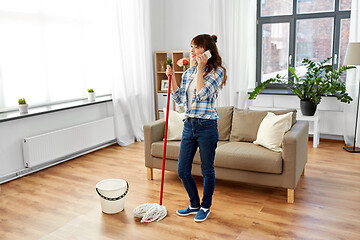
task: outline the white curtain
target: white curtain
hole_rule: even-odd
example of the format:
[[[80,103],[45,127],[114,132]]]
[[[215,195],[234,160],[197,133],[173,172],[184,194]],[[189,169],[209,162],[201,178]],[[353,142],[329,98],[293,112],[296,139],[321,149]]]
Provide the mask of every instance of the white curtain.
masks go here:
[[[114,19],[113,34],[115,54],[113,69],[116,77],[113,78],[113,90],[112,88],[116,133],[118,143],[123,146],[134,142],[143,140],[144,136],[143,131],[143,124],[155,120],[154,109],[154,96],[151,43],[150,41],[149,10],[150,1],[144,0],[114,0]]]
[[[360,75],[360,70],[358,66],[358,68],[347,71],[346,87],[349,94],[354,100],[349,104],[345,104],[344,109],[344,139],[346,144],[353,146],[354,141],[355,125],[356,119],[357,105],[359,93],[358,91],[359,87]],[[350,28],[349,37],[349,42],[360,42],[360,0],[353,0],[351,8]],[[359,135],[360,131],[360,117],[358,120],[356,146],[360,148],[360,139]]]
[[[247,92],[249,88],[254,88],[256,79],[256,4],[257,1],[251,0],[212,0],[212,33],[218,36],[218,46],[220,54],[227,69],[227,75],[228,77],[226,86],[220,92],[217,102],[217,106],[227,106],[231,105],[240,108],[246,108],[248,104],[248,96]]]
[[[29,106],[72,99],[86,98],[87,88],[93,88],[97,95],[111,93],[111,72],[107,60],[112,53],[110,46],[110,34],[108,26],[108,1],[98,0],[0,0],[0,110],[10,110],[17,106],[17,99],[25,97]]]

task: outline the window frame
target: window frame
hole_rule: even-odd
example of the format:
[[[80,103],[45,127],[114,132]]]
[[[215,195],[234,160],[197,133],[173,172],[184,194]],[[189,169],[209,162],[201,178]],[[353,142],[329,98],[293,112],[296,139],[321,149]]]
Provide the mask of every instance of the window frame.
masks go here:
[[[291,62],[288,61],[288,67],[294,67],[296,58],[295,54],[296,42],[296,26],[297,20],[310,19],[329,18],[329,17],[333,18],[334,23],[332,53],[332,57],[337,60],[332,62],[333,68],[337,68],[339,64],[340,56],[339,52],[340,50],[341,19],[350,19],[351,10],[340,10],[340,0],[334,0],[335,2],[334,11],[330,12],[306,13],[297,13],[297,6],[298,0],[293,0],[293,13],[290,15],[261,16],[261,4],[262,0],[257,0],[257,32],[256,55],[256,85],[261,84],[262,62],[262,28],[263,24],[286,23],[290,23],[289,36],[289,53],[288,60],[291,55]],[[287,88],[280,84],[270,84],[265,88],[274,89],[282,89]],[[292,76],[289,70],[288,71],[288,76]]]

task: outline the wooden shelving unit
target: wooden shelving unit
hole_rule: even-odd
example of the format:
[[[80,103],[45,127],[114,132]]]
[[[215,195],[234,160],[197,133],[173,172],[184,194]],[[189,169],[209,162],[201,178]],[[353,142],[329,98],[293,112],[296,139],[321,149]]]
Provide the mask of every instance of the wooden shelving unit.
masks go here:
[[[167,92],[166,90],[161,90],[161,86],[162,80],[167,80],[166,72],[166,59],[172,59],[173,66],[175,71],[175,75],[177,82],[178,86],[180,86],[182,74],[185,72],[182,67],[177,66],[176,62],[180,59],[184,57],[189,57],[189,51],[157,51],[154,53],[155,71],[155,80],[156,102],[156,120],[162,117],[163,110],[161,109],[166,108]],[[175,110],[176,106],[172,100],[172,104],[170,107]]]

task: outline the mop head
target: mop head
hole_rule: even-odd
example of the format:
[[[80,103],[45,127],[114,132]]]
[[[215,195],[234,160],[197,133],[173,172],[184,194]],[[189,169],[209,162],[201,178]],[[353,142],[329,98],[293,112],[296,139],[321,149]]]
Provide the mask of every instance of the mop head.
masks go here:
[[[133,212],[134,212],[135,217],[141,218],[141,223],[157,221],[159,221],[166,217],[167,215],[167,211],[165,207],[165,206],[157,204],[158,203],[145,203],[135,208]]]

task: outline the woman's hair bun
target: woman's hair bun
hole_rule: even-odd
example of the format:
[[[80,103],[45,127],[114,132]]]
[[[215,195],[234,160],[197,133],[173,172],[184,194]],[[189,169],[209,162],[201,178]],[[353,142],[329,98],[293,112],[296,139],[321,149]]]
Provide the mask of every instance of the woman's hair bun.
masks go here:
[[[210,36],[212,37],[216,44],[217,40],[217,36],[215,35]]]

